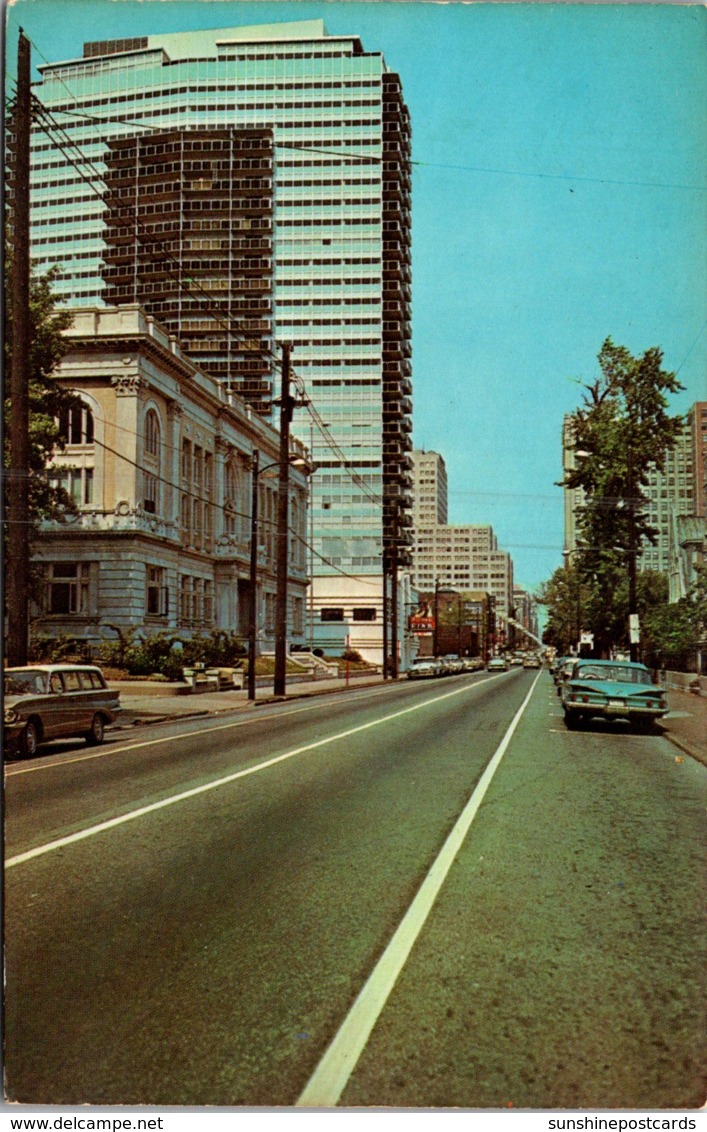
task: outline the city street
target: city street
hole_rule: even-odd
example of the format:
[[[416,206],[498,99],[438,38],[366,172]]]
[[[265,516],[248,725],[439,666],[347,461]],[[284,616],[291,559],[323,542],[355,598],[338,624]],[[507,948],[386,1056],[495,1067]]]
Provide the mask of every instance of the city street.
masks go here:
[[[620,724],[567,732],[549,672],[512,671],[394,684],[113,733],[99,750],[69,743],[6,769],[6,1091],[8,1099],[33,1104],[452,1106],[475,1108],[674,1108],[705,1103],[704,893],[707,769],[659,736],[632,735]],[[427,906],[407,914],[435,861],[443,870]],[[349,1013],[371,975],[370,993]]]

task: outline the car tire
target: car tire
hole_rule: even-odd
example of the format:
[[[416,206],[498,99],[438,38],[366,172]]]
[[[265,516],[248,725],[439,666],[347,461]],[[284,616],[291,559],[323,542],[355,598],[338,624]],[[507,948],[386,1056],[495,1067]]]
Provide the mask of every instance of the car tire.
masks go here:
[[[583,718],[581,714],[575,712],[565,711],[564,714],[564,721],[568,730],[576,730],[580,728],[583,722]]]
[[[29,720],[20,736],[19,747],[21,757],[30,758],[36,755],[39,744],[40,733],[38,724],[33,720]]]
[[[94,746],[102,744],[104,740],[105,730],[105,725],[103,717],[97,713],[93,718],[90,730],[85,735],[85,740],[88,746]]]

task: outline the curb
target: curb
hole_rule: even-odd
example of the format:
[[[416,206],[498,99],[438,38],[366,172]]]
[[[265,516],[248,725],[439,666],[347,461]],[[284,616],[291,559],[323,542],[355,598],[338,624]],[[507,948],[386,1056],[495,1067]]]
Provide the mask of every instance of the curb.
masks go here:
[[[670,742],[684,753],[705,766],[707,766],[707,753],[700,750],[685,740],[665,730],[662,735]]]
[[[392,683],[392,680],[386,681],[380,680],[356,687],[352,685],[346,687],[288,694],[284,696],[270,696],[251,701],[241,702],[237,705],[178,713],[174,714],[156,715],[149,718],[137,718],[129,723],[119,723],[108,730],[112,732],[131,729],[135,727],[189,719],[202,718],[219,715],[231,712],[244,710],[249,707],[255,708],[275,703],[283,703],[291,701],[339,694],[343,692],[360,691],[370,688]]]

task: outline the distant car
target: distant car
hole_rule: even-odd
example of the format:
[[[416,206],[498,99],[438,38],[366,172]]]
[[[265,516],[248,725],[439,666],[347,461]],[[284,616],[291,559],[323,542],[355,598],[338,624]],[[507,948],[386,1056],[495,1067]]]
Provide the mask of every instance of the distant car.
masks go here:
[[[482,658],[477,656],[477,657],[463,657],[464,671],[478,671],[484,668],[484,664]]]
[[[447,654],[441,658],[450,674],[457,674],[464,671],[464,667],[463,662],[457,654]]]
[[[536,656],[530,655],[532,656],[526,656],[523,660],[523,667],[531,669],[538,669],[542,667],[540,659]]]
[[[570,657],[564,657],[561,662],[555,673],[554,677],[558,696],[562,697],[562,691],[564,684],[571,674],[576,658]]]
[[[407,672],[407,679],[416,679],[437,677],[440,673],[439,666],[435,660],[431,658],[418,658],[413,661]]]
[[[598,716],[607,719],[625,719],[637,729],[652,730],[656,720],[665,715],[668,710],[664,689],[653,682],[650,672],[644,665],[627,661],[587,660],[575,660],[570,674],[562,688],[562,701],[565,723],[569,729],[576,729],[586,720]]]
[[[498,656],[490,659],[487,665],[487,671],[508,671],[508,665],[506,660],[504,657]]]
[[[89,665],[34,665],[4,670],[4,720],[3,733],[6,749],[18,749],[23,756],[32,757],[41,743],[57,738],[82,736],[90,746],[103,743],[106,724],[114,721],[120,709],[120,693],[109,689],[99,668]]]
[[[511,666],[522,666],[524,662],[524,658],[519,655],[515,655],[510,659]]]

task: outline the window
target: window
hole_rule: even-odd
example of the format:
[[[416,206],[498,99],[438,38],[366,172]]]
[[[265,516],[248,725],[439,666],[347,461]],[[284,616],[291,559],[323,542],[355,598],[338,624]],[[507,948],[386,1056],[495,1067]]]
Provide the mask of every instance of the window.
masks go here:
[[[92,413],[88,406],[81,404],[62,411],[59,416],[59,428],[62,439],[68,444],[94,444],[94,425]]]
[[[160,478],[160,461],[161,433],[159,419],[156,412],[151,409],[146,413],[144,428],[143,460],[144,464],[143,477],[143,506],[145,511],[152,514],[158,513],[160,509],[160,496],[159,492]]]
[[[276,595],[271,593],[265,593],[265,627],[266,631],[271,633],[275,631],[275,617]]]
[[[298,597],[293,598],[292,613],[292,634],[299,635],[303,633],[303,599]]]
[[[159,456],[160,436],[160,431],[159,422],[155,410],[149,410],[145,419],[145,454],[156,457]]]
[[[93,468],[69,468],[53,474],[51,478],[54,483],[64,489],[77,506],[90,505],[93,501]]]
[[[373,607],[364,607],[364,608],[353,609],[353,620],[361,622],[371,622],[376,620],[376,609]]]
[[[88,614],[90,603],[90,565],[86,563],[52,563],[48,569],[46,604],[48,613],[64,615]]]
[[[168,613],[168,592],[164,568],[147,565],[147,574],[146,611],[147,616],[165,617]]]
[[[321,609],[320,616],[322,622],[342,622],[344,619],[344,609],[341,607],[325,607]]]

